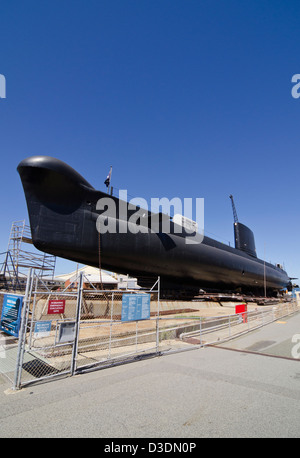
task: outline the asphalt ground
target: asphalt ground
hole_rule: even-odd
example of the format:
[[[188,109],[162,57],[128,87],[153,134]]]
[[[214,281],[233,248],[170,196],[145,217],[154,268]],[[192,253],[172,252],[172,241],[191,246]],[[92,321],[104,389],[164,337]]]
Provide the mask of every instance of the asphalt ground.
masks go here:
[[[132,363],[28,386],[12,393],[10,381],[0,376],[0,438],[102,438],[101,447],[111,447],[113,439],[128,443],[135,438],[144,438],[145,444],[162,439],[181,441],[203,438],[298,438],[300,434],[300,313],[273,323],[217,347],[209,347],[147,359]]]

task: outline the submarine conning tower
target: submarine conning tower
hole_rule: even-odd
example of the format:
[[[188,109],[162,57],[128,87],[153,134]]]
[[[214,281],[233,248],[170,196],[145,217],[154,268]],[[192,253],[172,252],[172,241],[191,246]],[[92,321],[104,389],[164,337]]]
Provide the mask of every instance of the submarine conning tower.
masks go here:
[[[230,197],[231,200],[234,219],[234,225],[235,247],[237,249],[243,251],[253,257],[257,258],[254,235],[252,231],[246,226],[238,221],[238,218],[234,202],[232,194]]]

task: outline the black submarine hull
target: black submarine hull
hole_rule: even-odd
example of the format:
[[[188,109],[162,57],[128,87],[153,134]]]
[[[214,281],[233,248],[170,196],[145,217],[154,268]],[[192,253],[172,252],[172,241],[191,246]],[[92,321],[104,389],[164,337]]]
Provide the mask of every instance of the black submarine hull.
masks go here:
[[[237,249],[223,244],[208,237],[192,234],[194,243],[187,243],[187,238],[192,236],[184,231],[178,233],[176,224],[170,222],[170,233],[165,233],[160,230],[163,218],[167,215],[142,213],[138,229],[129,219],[136,209],[115,197],[94,189],[84,178],[68,165],[57,159],[46,156],[33,156],[22,161],[18,167],[27,203],[33,243],[36,248],[44,252],[81,263],[133,276],[141,279],[160,276],[162,289],[184,289],[226,292],[238,292],[263,296],[265,287],[268,294],[273,295],[279,291],[290,287],[290,280],[286,272],[280,268],[257,258],[252,249],[248,250]],[[112,199],[118,212],[114,214],[99,209],[98,200]],[[156,231],[149,224],[150,215],[156,223]],[[246,238],[252,232],[241,224],[240,231],[245,229]],[[115,228],[115,232],[105,231],[105,227],[111,225]],[[126,209],[125,218],[119,208]]]

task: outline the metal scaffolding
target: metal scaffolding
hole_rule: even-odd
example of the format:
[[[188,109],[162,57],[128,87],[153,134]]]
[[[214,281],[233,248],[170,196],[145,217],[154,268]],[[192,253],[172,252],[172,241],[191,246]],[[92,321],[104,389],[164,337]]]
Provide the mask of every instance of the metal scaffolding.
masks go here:
[[[32,245],[31,232],[30,227],[25,224],[25,220],[14,221],[11,228],[7,251],[0,254],[2,258],[2,262],[0,265],[0,284],[5,287],[20,288],[26,278],[29,268],[33,268],[38,276],[42,278],[45,277],[53,279],[55,271],[56,256],[55,256],[44,253],[35,252],[33,246],[31,251],[29,251],[24,248],[24,243]]]

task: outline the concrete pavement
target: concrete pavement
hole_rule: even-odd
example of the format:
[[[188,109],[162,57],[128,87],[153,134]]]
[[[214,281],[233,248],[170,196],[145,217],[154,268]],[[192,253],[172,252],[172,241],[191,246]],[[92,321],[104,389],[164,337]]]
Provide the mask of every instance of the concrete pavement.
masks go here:
[[[113,438],[169,438],[236,437],[300,437],[300,359],[292,358],[290,351],[298,342],[292,342],[293,336],[300,332],[300,313],[269,325],[225,344],[227,348],[209,347],[150,359],[35,385],[29,386],[12,394],[9,381],[0,376],[0,437],[90,437]],[[272,355],[271,346],[276,354]]]

